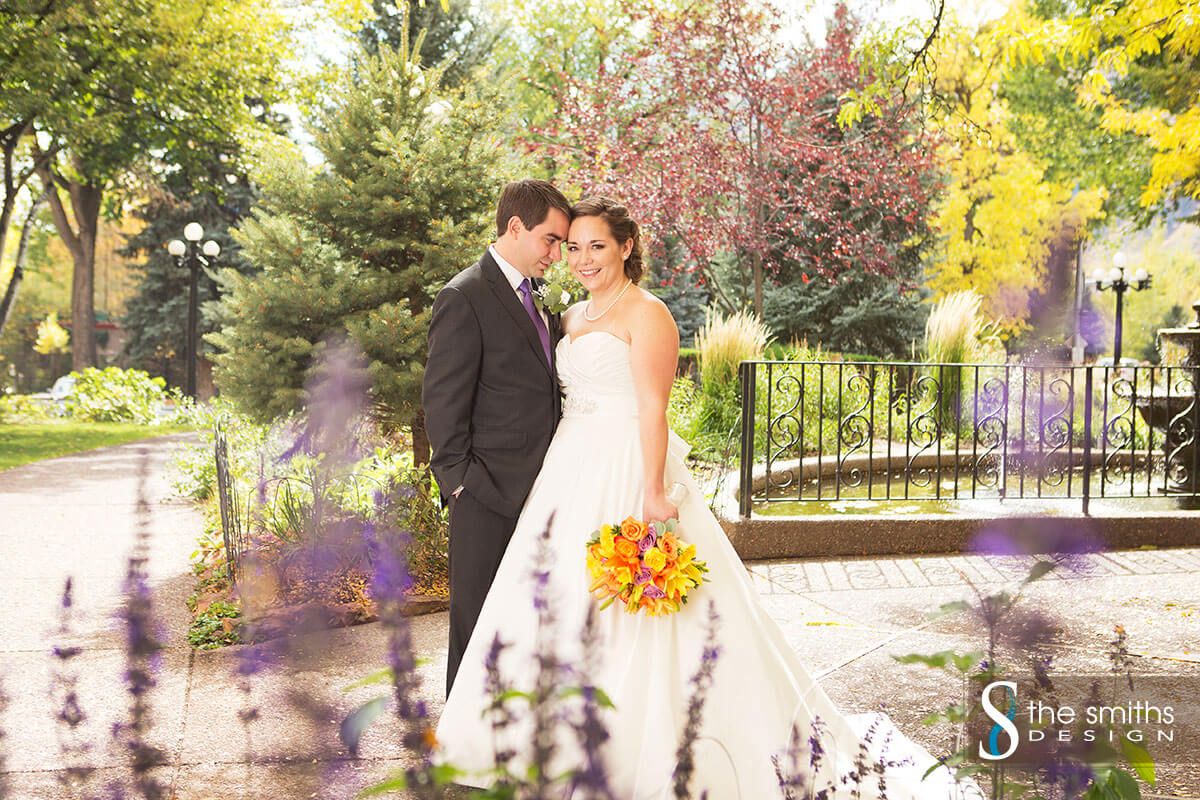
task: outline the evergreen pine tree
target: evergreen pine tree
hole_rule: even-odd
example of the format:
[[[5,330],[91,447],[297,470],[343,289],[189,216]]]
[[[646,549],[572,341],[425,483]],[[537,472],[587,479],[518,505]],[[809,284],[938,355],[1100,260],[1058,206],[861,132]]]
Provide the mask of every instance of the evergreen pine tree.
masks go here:
[[[190,182],[172,179],[135,213],[146,221],[146,227],[130,238],[122,253],[127,256],[144,255],[145,261],[140,266],[141,276],[134,295],[127,302],[123,324],[129,334],[122,351],[130,365],[160,376],[173,385],[183,385],[186,353],[186,324],[188,309],[189,268],[177,264],[164,247],[169,240],[182,238],[184,226],[194,221],[204,226],[204,238],[216,241],[222,249],[215,266],[245,273],[254,269],[242,256],[240,247],[232,238],[231,229],[247,215],[257,199],[257,191],[247,176],[227,167],[230,162],[214,156],[210,165],[211,188],[194,192]],[[201,336],[216,329],[215,315],[218,286],[212,273],[201,271],[198,282]],[[200,352],[204,358],[212,349],[201,341]]]
[[[222,391],[255,417],[265,420],[303,406],[303,386],[328,340],[347,335],[365,355],[374,384],[374,404],[384,424],[412,427],[414,454],[419,463],[427,459],[420,391],[432,297],[449,278],[477,259],[493,232],[493,203],[500,187],[519,162],[497,142],[505,120],[497,90],[475,82],[460,88],[442,88],[440,69],[424,70],[406,53],[382,48],[376,57],[363,54],[355,61],[316,128],[315,144],[325,161],[315,173],[295,156],[277,158],[262,177],[263,202],[237,234],[248,259],[262,270],[251,277],[223,270],[222,329],[207,338],[222,351],[215,356],[216,379]]]
[[[460,86],[469,81],[476,70],[486,64],[500,36],[499,32],[488,27],[478,13],[472,13],[470,0],[450,0],[444,8],[441,2],[423,2],[419,0],[372,0],[374,15],[365,21],[358,33],[359,42],[367,55],[378,56],[382,49],[398,51],[406,47],[410,53],[420,44],[418,64],[423,68],[435,67],[450,59],[441,75],[441,82],[447,86]]]
[[[921,273],[910,263],[904,275],[884,276],[853,271],[831,279],[816,276],[807,283],[794,278],[784,280],[777,286],[767,286],[764,295],[764,320],[778,341],[806,340],[811,345],[842,352],[870,355],[882,359],[890,357],[910,358],[912,342],[921,336],[928,309],[922,302],[924,298],[914,285]],[[897,285],[909,285],[902,292]]]

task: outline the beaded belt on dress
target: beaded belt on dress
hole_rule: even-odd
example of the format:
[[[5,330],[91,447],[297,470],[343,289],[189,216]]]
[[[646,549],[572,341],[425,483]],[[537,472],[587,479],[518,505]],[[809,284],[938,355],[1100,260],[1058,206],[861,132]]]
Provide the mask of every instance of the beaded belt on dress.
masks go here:
[[[635,397],[627,395],[606,395],[570,393],[564,398],[562,407],[563,417],[594,416],[605,416],[636,417],[638,413]]]

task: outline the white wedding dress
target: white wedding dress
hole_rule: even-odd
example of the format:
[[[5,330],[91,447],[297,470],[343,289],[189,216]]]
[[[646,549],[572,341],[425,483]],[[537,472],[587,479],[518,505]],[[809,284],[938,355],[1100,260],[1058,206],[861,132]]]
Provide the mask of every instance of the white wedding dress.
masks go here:
[[[786,752],[794,725],[805,743],[819,718],[824,754],[814,770],[805,751],[796,767],[810,788],[840,787],[834,797],[851,796],[852,788],[838,779],[854,770],[863,732],[872,721],[871,760],[910,761],[884,774],[888,800],[926,800],[977,796],[973,785],[957,784],[943,767],[922,779],[934,760],[879,714],[850,719],[840,714],[790,649],[778,627],[761,608],[744,567],[685,466],[686,445],[672,433],[665,468],[665,484],[681,483],[688,491],[679,506],[679,536],[697,547],[697,558],[708,562],[708,579],[677,614],[657,618],[626,613],[619,602],[597,613],[600,663],[582,664],[581,632],[589,608],[599,606],[588,590],[584,543],[601,524],[641,516],[644,477],[629,345],[604,331],[560,341],[556,351],[559,378],[565,393],[563,416],[485,602],[436,731],[443,761],[471,773],[459,782],[485,787],[498,748],[517,750],[516,766],[529,759],[531,724],[527,718],[507,729],[504,742],[497,742],[485,712],[490,703],[485,662],[497,636],[506,644],[499,672],[516,690],[533,690],[538,621],[532,602],[539,544],[551,515],[549,580],[543,591],[555,618],[552,638],[558,657],[582,668],[616,705],[602,714],[610,737],[602,753],[613,797],[622,800],[658,800],[672,797],[672,777],[680,735],[686,722],[691,679],[702,661],[710,602],[719,616],[717,638],[720,652],[704,707],[691,788],[694,798],[707,790],[710,800],[764,800],[784,797],[772,757],[779,755],[790,773]],[[569,727],[559,726],[554,773],[583,767],[583,756]],[[877,776],[869,775],[858,790],[864,798],[880,797]],[[507,706],[519,715],[528,712],[528,704],[515,699]]]

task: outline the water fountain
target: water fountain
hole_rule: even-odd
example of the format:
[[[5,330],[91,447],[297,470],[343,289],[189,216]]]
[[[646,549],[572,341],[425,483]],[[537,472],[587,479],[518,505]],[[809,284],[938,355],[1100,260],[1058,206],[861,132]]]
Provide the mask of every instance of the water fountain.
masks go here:
[[[1200,428],[1200,299],[1192,305],[1198,319],[1184,327],[1158,330],[1159,335],[1165,343],[1182,346],[1184,354],[1179,367],[1168,370],[1168,384],[1164,395],[1138,398],[1138,409],[1149,426],[1165,434],[1163,448],[1166,473],[1166,493],[1180,495],[1179,502],[1183,507],[1192,508],[1200,504],[1200,448],[1197,441],[1197,433]]]

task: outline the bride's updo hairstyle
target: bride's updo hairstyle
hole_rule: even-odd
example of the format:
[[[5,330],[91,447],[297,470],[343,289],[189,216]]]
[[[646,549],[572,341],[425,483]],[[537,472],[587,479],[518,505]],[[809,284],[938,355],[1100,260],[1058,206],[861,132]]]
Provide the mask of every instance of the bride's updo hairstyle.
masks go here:
[[[589,196],[576,203],[572,208],[571,218],[588,217],[599,217],[605,221],[618,245],[623,246],[626,241],[632,240],[632,248],[629,255],[624,261],[624,273],[635,285],[639,282],[644,272],[641,236],[639,226],[630,216],[627,208],[610,198],[599,196]]]

